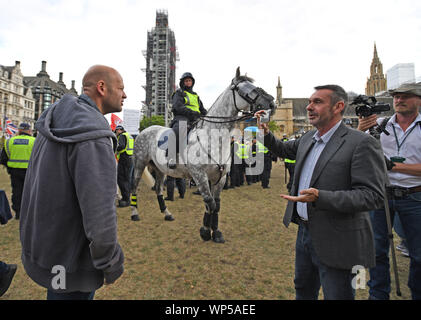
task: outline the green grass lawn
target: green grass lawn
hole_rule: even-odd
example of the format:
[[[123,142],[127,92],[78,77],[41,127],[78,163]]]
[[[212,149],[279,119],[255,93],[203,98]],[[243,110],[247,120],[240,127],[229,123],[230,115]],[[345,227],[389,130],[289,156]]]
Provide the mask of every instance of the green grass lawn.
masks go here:
[[[203,202],[200,196],[193,195],[194,188],[187,190],[185,199],[179,199],[176,190],[174,202],[167,202],[168,207],[175,217],[175,221],[168,223],[160,212],[155,194],[142,182],[138,194],[141,222],[130,221],[130,208],[118,208],[118,220],[119,240],[125,255],[125,272],[113,285],[103,287],[96,292],[95,299],[102,300],[123,299],[127,300],[160,299],[187,299],[191,300],[204,299],[273,300],[294,299],[295,295],[293,280],[294,276],[295,240],[297,226],[293,224],[287,229],[282,225],[282,218],[286,202],[279,195],[286,192],[284,181],[284,166],[278,162],[272,168],[271,189],[264,189],[258,184],[223,191],[221,198],[221,208],[219,224],[226,240],[225,244],[216,244],[212,242],[203,242],[199,236],[204,210]],[[19,223],[14,219],[4,226],[0,226],[0,260],[18,265],[17,272],[9,290],[1,299],[9,300],[36,299],[46,299],[46,290],[33,282],[24,271],[20,258]],[[407,284],[409,259],[397,254],[402,297],[396,297],[393,286],[391,299],[411,299]],[[5,189],[10,200],[11,193],[10,180],[3,166],[0,170],[0,189]],[[368,288],[357,290],[357,299],[368,299]]]

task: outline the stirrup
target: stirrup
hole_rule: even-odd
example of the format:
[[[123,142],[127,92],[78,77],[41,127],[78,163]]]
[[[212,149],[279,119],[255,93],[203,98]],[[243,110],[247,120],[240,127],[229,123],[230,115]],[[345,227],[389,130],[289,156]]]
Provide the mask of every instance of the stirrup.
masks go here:
[[[168,168],[173,169],[175,169],[177,165],[175,160],[171,158],[171,159],[168,160]]]

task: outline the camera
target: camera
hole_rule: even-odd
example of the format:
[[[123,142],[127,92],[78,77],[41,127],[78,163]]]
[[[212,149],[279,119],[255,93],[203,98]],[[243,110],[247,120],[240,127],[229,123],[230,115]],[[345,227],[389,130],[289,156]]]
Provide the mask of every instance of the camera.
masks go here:
[[[377,102],[376,98],[373,96],[358,95],[352,102],[351,105],[357,105],[355,110],[357,116],[367,117],[373,114],[379,114],[386,111],[390,111],[390,104]],[[385,129],[387,121],[383,121],[382,125],[376,125],[370,128],[369,129],[370,134],[377,139],[380,139],[380,135],[382,132],[387,135],[391,134]]]
[[[271,110],[265,110],[264,116],[263,114],[260,118],[260,122],[265,123],[269,122],[270,120],[270,116]]]
[[[373,114],[379,114],[383,112],[391,110],[390,109],[390,104],[377,102],[376,98],[373,96],[358,95],[352,102],[351,105],[356,105],[355,109],[357,117],[358,116],[360,116],[367,117]]]

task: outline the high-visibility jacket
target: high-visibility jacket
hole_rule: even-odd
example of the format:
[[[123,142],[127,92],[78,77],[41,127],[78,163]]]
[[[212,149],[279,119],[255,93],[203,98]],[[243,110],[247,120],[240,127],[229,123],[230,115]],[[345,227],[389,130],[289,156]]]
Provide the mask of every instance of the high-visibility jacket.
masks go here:
[[[8,139],[5,142],[5,149],[8,159],[7,166],[11,168],[16,168],[27,169],[35,139],[34,137],[27,135],[19,135]]]
[[[123,134],[126,138],[126,144],[125,148],[120,151],[117,152],[117,160],[119,159],[121,154],[125,152],[126,152],[127,155],[133,155],[134,145],[134,140],[132,136],[128,133],[126,132],[124,132],[119,135],[118,139],[118,141]]]
[[[292,160],[287,158],[284,158],[284,162],[286,163],[290,163],[295,164],[296,162],[296,160]],[[283,138],[285,139],[283,139],[281,140],[285,142],[289,140],[287,138]]]
[[[262,144],[262,143],[258,141],[256,142],[257,146],[257,152],[259,153],[263,153],[265,154],[269,152],[269,149]]]
[[[192,111],[200,113],[199,97],[197,94],[193,94],[187,91],[184,91],[185,94],[184,98],[185,102],[185,106]]]
[[[257,149],[256,144],[253,144],[249,145],[249,152],[250,150],[252,155],[254,158],[257,152]]]
[[[241,159],[248,159],[248,146],[245,144],[241,144],[237,142],[234,142],[238,144],[238,148],[236,152],[237,157]]]

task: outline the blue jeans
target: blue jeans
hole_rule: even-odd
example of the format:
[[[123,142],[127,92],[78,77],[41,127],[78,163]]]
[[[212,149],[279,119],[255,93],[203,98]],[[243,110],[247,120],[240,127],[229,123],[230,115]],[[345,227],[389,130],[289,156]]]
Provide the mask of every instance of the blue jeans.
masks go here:
[[[405,241],[405,236],[402,225],[400,220],[399,215],[395,215],[394,219],[393,228],[398,236],[400,237],[402,241]]]
[[[411,291],[412,299],[417,300],[421,300],[421,192],[405,196],[399,199],[389,200],[389,204],[392,224],[395,213],[398,213],[405,236],[410,258],[410,265],[408,285]],[[389,295],[391,290],[390,284],[389,243],[388,232],[386,218],[384,209],[370,212],[370,215],[374,233],[376,253],[376,266],[370,269],[370,279],[368,282],[370,297],[374,299],[385,300],[389,299]]]
[[[47,300],[93,300],[95,292],[96,291],[88,292],[77,292],[59,293],[49,290],[47,290]]]
[[[355,291],[352,287],[352,280],[354,276],[350,270],[335,269],[327,266],[321,263],[313,247],[309,231],[306,227],[300,225],[298,231],[296,243],[295,278],[296,300],[317,300],[321,286],[326,300],[353,300],[355,297]]]

